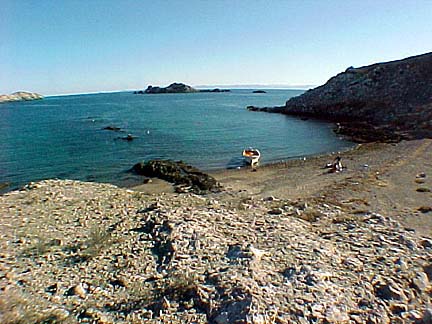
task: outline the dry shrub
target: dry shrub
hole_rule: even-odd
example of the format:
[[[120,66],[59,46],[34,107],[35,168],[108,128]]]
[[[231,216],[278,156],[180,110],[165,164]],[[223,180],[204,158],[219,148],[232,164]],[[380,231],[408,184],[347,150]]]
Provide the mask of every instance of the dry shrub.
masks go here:
[[[83,256],[87,258],[95,257],[101,253],[103,249],[109,247],[114,242],[111,236],[110,232],[96,225],[91,228],[89,232],[88,238],[84,244],[82,245],[86,247],[83,252]]]

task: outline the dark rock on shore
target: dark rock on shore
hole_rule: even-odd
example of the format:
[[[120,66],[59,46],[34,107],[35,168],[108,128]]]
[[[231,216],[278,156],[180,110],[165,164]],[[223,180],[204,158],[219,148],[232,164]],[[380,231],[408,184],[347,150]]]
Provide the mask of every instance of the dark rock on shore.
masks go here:
[[[43,96],[39,94],[35,93],[20,91],[21,92],[16,92],[9,95],[0,95],[0,103],[7,102],[25,101],[38,100],[43,99]]]
[[[199,91],[188,85],[181,83],[173,83],[167,87],[154,87],[150,85],[148,87],[144,92],[144,93],[149,94],[153,94],[174,93],[192,93],[199,92]]]
[[[253,93],[262,94],[266,93],[266,91],[262,90],[254,90]]]
[[[134,91],[133,94],[144,94],[144,91],[142,90],[138,90],[140,91]]]
[[[134,165],[132,169],[135,173],[149,177],[156,177],[173,183],[178,186],[185,187],[189,187],[190,191],[197,193],[214,192],[220,191],[221,187],[214,178],[200,171],[200,170],[181,161],[161,160],[151,160],[147,162],[141,162]]]
[[[207,89],[199,90],[199,92],[207,93],[211,92],[209,93],[216,93],[229,92],[232,90],[226,89],[222,89],[217,88],[213,89]]]
[[[358,68],[349,67],[346,71],[331,78],[326,84],[310,90],[299,96],[289,99],[284,107],[269,108],[247,108],[253,111],[266,111],[324,119],[341,123],[337,130],[341,134],[348,135],[359,141],[397,141],[403,139],[408,139],[432,137],[432,52],[396,61],[375,64]]]

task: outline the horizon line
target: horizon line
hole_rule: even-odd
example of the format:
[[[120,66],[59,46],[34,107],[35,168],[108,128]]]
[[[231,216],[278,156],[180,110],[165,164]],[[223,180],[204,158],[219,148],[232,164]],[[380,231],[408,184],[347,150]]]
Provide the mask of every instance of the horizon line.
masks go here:
[[[279,90],[284,90],[282,89],[291,90],[305,90],[310,89],[316,87],[316,85],[295,85],[273,84],[234,84],[228,85],[218,84],[210,85],[194,85],[192,86],[198,89],[217,88],[223,88],[246,89],[257,89],[261,88]],[[126,89],[108,90],[104,90],[85,92],[80,92],[53,94],[45,94],[44,97],[68,96],[77,95],[82,95],[99,94],[108,93],[131,92],[144,89],[138,88],[132,89]]]

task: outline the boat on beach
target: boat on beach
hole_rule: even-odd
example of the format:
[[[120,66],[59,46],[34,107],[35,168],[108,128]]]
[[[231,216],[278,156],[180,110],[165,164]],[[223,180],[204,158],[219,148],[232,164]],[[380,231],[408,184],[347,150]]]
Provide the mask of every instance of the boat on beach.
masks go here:
[[[259,150],[254,148],[247,148],[249,149],[244,149],[242,154],[246,162],[252,166],[253,166],[258,163],[261,156],[261,154]]]

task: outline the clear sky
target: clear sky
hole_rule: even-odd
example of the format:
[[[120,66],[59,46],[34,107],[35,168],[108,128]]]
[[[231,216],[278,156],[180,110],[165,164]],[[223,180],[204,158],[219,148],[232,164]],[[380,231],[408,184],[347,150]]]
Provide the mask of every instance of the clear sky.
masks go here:
[[[147,1],[119,0],[51,0],[0,0],[0,94],[23,90],[52,94],[77,93],[145,88],[148,84],[163,85],[176,81],[194,85],[218,85],[249,84],[318,85],[350,66],[361,66],[377,62],[403,58],[432,51],[432,0],[339,0],[302,0],[227,0],[151,0]]]

